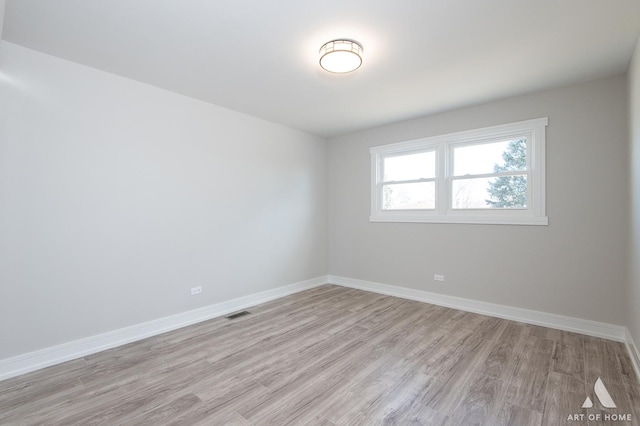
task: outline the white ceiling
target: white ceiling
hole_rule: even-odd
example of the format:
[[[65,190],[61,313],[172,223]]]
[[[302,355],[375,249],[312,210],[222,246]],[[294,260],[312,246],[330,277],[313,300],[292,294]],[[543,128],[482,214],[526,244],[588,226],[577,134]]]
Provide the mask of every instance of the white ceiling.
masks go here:
[[[490,100],[625,72],[640,31],[640,0],[325,0],[313,2],[294,0],[6,0],[3,39],[10,42],[325,137]],[[328,74],[318,67],[318,50],[324,42],[341,37],[356,39],[364,46],[364,64],[354,74],[339,76]]]

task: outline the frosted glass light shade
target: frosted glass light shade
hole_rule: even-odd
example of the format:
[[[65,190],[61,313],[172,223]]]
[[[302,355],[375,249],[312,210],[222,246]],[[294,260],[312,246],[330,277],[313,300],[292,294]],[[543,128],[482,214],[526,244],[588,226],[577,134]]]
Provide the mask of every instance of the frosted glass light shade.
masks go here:
[[[362,54],[363,50],[360,44],[351,40],[333,40],[323,45],[320,49],[320,66],[327,71],[334,73],[346,73],[351,72],[359,68],[362,63]]]

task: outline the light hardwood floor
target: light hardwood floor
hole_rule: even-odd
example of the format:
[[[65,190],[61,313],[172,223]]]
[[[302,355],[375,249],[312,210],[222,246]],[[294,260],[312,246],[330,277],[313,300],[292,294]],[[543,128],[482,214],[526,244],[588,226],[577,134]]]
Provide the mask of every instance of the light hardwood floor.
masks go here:
[[[0,424],[111,425],[345,425],[350,424],[492,425],[640,424],[640,388],[623,344],[372,293],[327,285],[247,309],[251,314],[233,319],[219,318],[12,379],[0,382]],[[633,414],[633,422],[567,422],[568,414]],[[593,391],[593,384],[601,376],[618,409],[601,409]],[[593,410],[580,408],[588,394],[595,401]]]

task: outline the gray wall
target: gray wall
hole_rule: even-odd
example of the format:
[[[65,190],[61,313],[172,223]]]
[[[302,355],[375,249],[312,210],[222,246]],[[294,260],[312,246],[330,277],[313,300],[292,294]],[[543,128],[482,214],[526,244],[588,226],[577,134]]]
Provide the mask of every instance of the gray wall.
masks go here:
[[[326,140],[14,45],[1,41],[0,45],[0,359],[327,274],[326,173]],[[203,286],[203,294],[194,298],[188,293],[192,286]]]
[[[631,198],[630,251],[629,257],[630,273],[629,286],[627,296],[627,307],[628,317],[626,323],[636,344],[640,344],[640,38],[628,71],[629,95],[629,109],[630,149],[629,162],[631,170],[630,189]]]
[[[6,1],[4,0],[0,0],[0,41],[2,38],[3,28],[4,20],[4,16]]]
[[[329,143],[329,270],[331,274],[418,289],[483,301],[616,324],[624,324],[624,290],[627,279],[628,210],[627,123],[627,87],[624,75],[485,104],[386,126],[331,139]],[[548,226],[370,223],[370,147],[430,136],[541,117],[550,117],[547,132],[547,202]],[[445,283],[434,283],[433,274],[445,274]]]

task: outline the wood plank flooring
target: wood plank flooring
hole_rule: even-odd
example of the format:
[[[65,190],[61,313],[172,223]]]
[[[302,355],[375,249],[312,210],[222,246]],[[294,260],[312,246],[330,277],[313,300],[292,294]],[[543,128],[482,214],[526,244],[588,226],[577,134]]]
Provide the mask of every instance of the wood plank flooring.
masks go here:
[[[251,314],[232,319],[219,318],[32,373],[0,382],[0,424],[5,425],[371,425],[497,425],[640,424],[640,387],[623,344],[362,291],[327,285],[247,309]],[[618,409],[602,409],[595,397],[592,386],[598,377],[602,378]],[[588,414],[612,414],[632,414],[633,421],[588,421]],[[567,422],[569,414],[585,413],[585,421]],[[587,395],[595,402],[592,409],[580,409]]]

